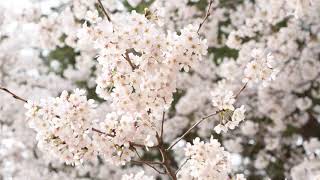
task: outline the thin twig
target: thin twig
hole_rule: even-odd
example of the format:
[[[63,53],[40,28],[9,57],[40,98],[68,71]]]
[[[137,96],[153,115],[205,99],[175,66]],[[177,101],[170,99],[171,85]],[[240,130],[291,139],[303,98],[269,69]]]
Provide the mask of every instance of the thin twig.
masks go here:
[[[210,12],[212,5],[214,1],[215,0],[210,0],[208,7],[208,8],[204,17],[202,21],[199,25],[197,32],[198,34],[203,25],[211,14]]]
[[[159,145],[159,148],[158,149],[161,154],[162,160],[162,164],[166,171],[166,174],[173,180],[177,180],[177,177],[175,173],[171,167],[170,163],[170,159],[169,158],[168,153],[165,148],[164,145],[164,144],[158,133],[156,133],[156,137]]]
[[[128,142],[130,143],[130,146],[135,147],[148,148],[158,148],[158,145],[154,146],[147,146],[140,144],[132,142]]]
[[[103,132],[95,128],[92,128],[92,131],[94,131],[98,133],[112,137],[115,137],[115,134],[111,134]]]
[[[233,4],[242,2],[242,0],[232,0],[221,3],[214,7],[212,7],[214,0],[210,0],[208,7],[208,8],[204,17],[202,21],[199,25],[199,27],[197,31],[198,34],[200,31],[200,30],[211,14],[210,10],[213,9],[211,10],[215,10],[215,9],[230,5],[234,5]]]
[[[161,129],[160,137],[163,142],[163,135],[164,127],[165,115],[165,111],[164,111],[162,116]]]
[[[145,164],[150,167],[156,171],[160,174],[167,174],[164,172],[162,172],[155,167],[151,165],[151,163],[161,165],[163,164],[160,162],[147,161],[141,160],[139,161],[135,160],[131,160],[131,162],[139,164]],[[133,149],[139,158],[139,159],[143,159],[142,158],[138,152],[136,148],[133,147],[132,149]]]
[[[153,161],[139,160],[140,161],[134,160],[133,159],[134,162],[141,163],[149,164],[162,165],[162,163],[161,162]]]
[[[176,176],[178,173],[182,168],[190,159],[191,158],[187,158],[180,166],[176,172],[175,171]]]
[[[168,151],[180,141],[197,126],[202,122],[210,117],[215,115],[223,111],[224,110],[220,110],[218,111],[217,111],[209,115],[204,117],[199,121],[196,123],[190,128],[180,137],[170,145],[167,149],[167,151]],[[237,98],[243,91],[246,87],[248,83],[245,83],[242,87],[238,92],[235,97],[236,100]]]
[[[162,172],[155,167],[148,163],[142,161],[132,160],[131,161],[132,163],[141,164],[145,164],[153,169],[160,174],[167,174],[164,172]]]
[[[109,15],[103,5],[101,1],[102,0],[98,0],[99,5],[104,14],[109,22],[111,22],[111,19]]]
[[[153,161],[149,161],[143,160],[142,159],[141,155],[139,154],[136,148],[132,148],[135,152],[139,158],[140,160],[139,161],[135,160],[133,160],[134,162],[141,163],[155,164],[162,165],[162,162]]]
[[[247,86],[248,82],[246,82],[238,92],[235,96],[235,99],[237,99],[241,93]]]
[[[129,51],[127,50],[124,57],[124,55],[122,55],[127,62],[128,62],[132,69],[132,70],[136,69],[136,67],[132,62],[129,56]]]
[[[177,180],[176,174],[175,173],[171,167],[170,164],[169,158],[167,153],[163,145],[161,145],[159,149],[160,152],[162,156],[163,167],[165,168],[166,172],[167,175],[173,180]]]
[[[180,141],[188,134],[197,126],[202,122],[207,119],[219,113],[220,112],[222,111],[220,110],[221,111],[217,111],[215,112],[202,118],[202,119],[197,122],[191,127],[181,136],[172,143],[166,150],[167,151],[169,151],[171,149]]]
[[[2,87],[0,87],[0,90],[4,91],[9,94],[13,96],[12,97],[25,103],[27,103],[27,100],[21,97],[20,97],[12,92],[6,88]]]

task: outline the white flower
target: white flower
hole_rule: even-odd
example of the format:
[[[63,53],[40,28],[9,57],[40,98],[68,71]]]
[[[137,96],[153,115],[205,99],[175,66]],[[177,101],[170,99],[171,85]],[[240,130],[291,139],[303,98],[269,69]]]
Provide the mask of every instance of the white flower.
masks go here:
[[[240,49],[241,47],[242,40],[241,39],[237,34],[237,32],[233,31],[229,34],[226,44],[227,46],[234,49]]]
[[[94,133],[93,139],[96,148],[106,161],[116,165],[121,165],[131,160],[134,154],[129,147],[130,142],[142,144],[148,147],[153,146],[156,142],[155,133],[158,128],[161,121],[163,112],[168,110],[173,100],[173,94],[176,90],[177,77],[180,72],[181,68],[191,68],[201,60],[203,55],[206,55],[207,49],[206,41],[201,39],[198,34],[196,25],[189,25],[182,29],[179,35],[175,32],[171,32],[165,33],[157,24],[156,19],[150,21],[147,17],[134,11],[130,13],[120,14],[114,17],[112,22],[100,21],[88,27],[85,23],[82,30],[77,34],[80,42],[86,44],[89,42],[93,44],[98,53],[98,68],[102,70],[98,72],[96,93],[104,99],[111,102],[111,106],[115,111],[107,115],[106,119],[96,124],[97,127],[104,132],[111,132],[116,135],[113,137],[107,137],[102,134]]]
[[[27,109],[26,116],[29,118],[35,118],[36,114],[36,113],[39,109],[39,108],[35,102],[28,100],[28,102],[23,106]]]
[[[240,153],[242,152],[244,148],[241,143],[242,139],[241,141],[241,138],[238,138],[234,139],[224,140],[223,143],[224,147],[230,152],[235,153]]]
[[[87,11],[86,18],[85,16],[86,20],[87,20],[91,23],[96,23],[102,20],[101,16],[100,18],[98,12],[99,11],[95,10],[93,11]]]
[[[277,138],[267,137],[265,139],[266,149],[269,150],[274,150],[278,147],[279,147],[280,142],[280,138],[275,137]]]
[[[316,160],[309,160],[311,161],[306,160],[303,162],[293,167],[290,172],[291,178],[294,180],[302,180],[306,179],[315,180],[319,179],[320,175],[320,171],[319,170],[320,164],[319,160],[315,159]]]
[[[218,134],[220,134],[222,132],[226,133],[228,129],[227,127],[221,124],[217,124],[219,125],[215,126],[214,131]]]
[[[239,125],[239,123],[245,119],[245,115],[244,114],[246,110],[245,109],[243,105],[241,107],[236,109],[233,114],[232,116],[232,120],[227,123],[228,124],[229,122],[229,125],[227,125],[230,129],[234,129],[235,127]]]
[[[304,111],[308,109],[312,106],[312,100],[310,98],[306,97],[304,98],[298,98],[295,102],[295,103],[299,110]]]
[[[241,132],[245,135],[251,136],[255,135],[258,131],[259,126],[258,125],[258,124],[253,122],[253,121],[248,120],[244,122],[241,126]]]
[[[230,154],[224,150],[224,148],[220,146],[219,142],[211,136],[210,142],[206,143],[197,138],[193,140],[193,145],[188,143],[185,149],[185,155],[190,158],[185,165],[181,170],[178,175],[178,177],[180,173],[185,173],[196,179],[208,180],[217,179],[228,179],[228,174],[231,170]]]
[[[303,142],[304,151],[305,150],[307,155],[312,155],[310,156],[315,155],[320,156],[320,141],[316,138],[312,138],[308,141]]]
[[[126,174],[122,176],[121,180],[155,180],[155,178],[151,176],[148,176],[144,174],[144,171],[141,171],[135,174]]]
[[[245,119],[245,115],[244,114],[246,110],[245,109],[243,105],[241,107],[236,109],[233,113],[230,121],[229,119],[225,124],[218,124],[214,129],[216,133],[220,134],[222,130],[225,134],[226,133],[228,129],[232,129],[232,130],[239,125],[239,123]],[[225,116],[223,113],[222,111],[222,116]],[[226,117],[226,118],[228,118],[227,114]]]
[[[237,174],[235,180],[246,180],[245,176],[243,175],[245,174]]]
[[[262,169],[266,168],[269,164],[269,158],[265,152],[260,151],[258,155],[257,156],[257,157],[254,162],[254,167],[258,169]]]
[[[212,102],[214,107],[216,107],[220,110],[234,110],[234,106],[233,105],[235,102],[235,98],[232,91],[224,91],[216,90],[211,93],[212,97]]]
[[[251,53],[253,60],[247,64],[245,69],[244,72],[245,77],[242,82],[258,83],[262,83],[265,87],[270,81],[274,80],[277,73],[277,71],[274,66],[273,68],[272,65],[276,64],[275,63],[274,57],[270,54],[266,55],[264,51],[260,49],[253,49]]]
[[[28,109],[27,115],[29,122],[29,126],[34,129],[37,133],[38,146],[44,151],[48,152],[68,164],[78,164],[82,163],[84,159],[92,159],[94,156],[94,150],[92,146],[92,141],[88,134],[92,127],[91,123],[94,112],[95,105],[93,100],[87,100],[84,90],[76,89],[71,95],[65,91],[63,91],[60,97],[54,98],[51,97],[46,99],[42,99],[40,103],[35,103],[30,101],[24,106]]]
[[[296,5],[294,15],[296,18],[300,18],[304,16],[308,11],[312,4],[312,0],[296,0]]]

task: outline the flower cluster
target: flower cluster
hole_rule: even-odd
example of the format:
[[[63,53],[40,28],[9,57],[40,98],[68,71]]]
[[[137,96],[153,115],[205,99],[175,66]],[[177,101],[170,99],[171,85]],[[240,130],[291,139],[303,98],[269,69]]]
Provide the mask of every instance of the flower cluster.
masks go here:
[[[210,142],[206,143],[197,138],[193,140],[193,144],[187,144],[187,147],[185,149],[185,155],[189,159],[186,164],[182,169],[178,176],[186,176],[180,179],[196,179],[202,180],[221,179],[228,179],[228,174],[230,171],[231,162],[230,161],[230,154],[221,147],[219,142],[211,136]],[[187,174],[188,175],[193,178],[188,178]]]
[[[274,79],[277,72],[274,68],[274,64],[275,62],[274,57],[270,54],[265,55],[264,51],[260,49],[254,49],[251,54],[253,60],[248,63],[245,68],[244,73],[245,79],[244,77],[243,82],[251,82],[258,83],[262,82],[264,86],[265,85],[270,81]]]
[[[106,100],[111,100],[113,105],[121,112],[136,112],[134,111],[145,112],[150,111],[156,114],[168,108],[172,100],[172,93],[176,88],[176,75],[183,66],[186,71],[206,53],[206,45],[205,41],[199,39],[196,26],[190,25],[181,30],[181,36],[171,32],[167,35],[155,24],[142,15],[134,12],[130,16],[126,16],[127,22],[112,24],[103,22],[91,27],[87,30],[93,33],[90,37],[93,39],[99,51],[99,56],[98,61],[103,70],[97,81],[97,93]]]
[[[0,84],[21,97],[28,98],[27,115],[30,122],[26,124],[22,104],[16,103],[9,94],[0,94],[0,177],[5,180],[16,179],[129,179],[166,179],[165,175],[178,170],[178,179],[213,179],[217,178],[237,180],[250,179],[319,179],[319,156],[320,88],[319,34],[320,0],[213,0],[174,0],[103,0],[99,1],[77,0],[34,1],[22,0],[18,1],[0,1]],[[79,89],[70,94],[64,91],[60,97],[54,98],[64,90],[69,91],[76,88],[87,88],[89,97],[97,100],[97,108]],[[170,150],[164,151],[168,144],[175,143],[193,124],[197,125]],[[213,131],[219,133],[219,143],[215,139],[205,144],[198,139],[207,139],[212,135]],[[190,137],[196,137],[194,145],[188,144],[186,158],[183,151]],[[77,167],[65,166],[64,162],[82,165]],[[237,160],[231,168],[229,155]],[[145,164],[141,160],[151,160],[155,164]],[[236,173],[243,171],[245,175],[232,175],[233,169]],[[133,165],[117,167],[131,161]],[[161,157],[160,146],[167,157]],[[158,134],[165,130],[161,141]],[[37,138],[34,131],[27,128],[28,124],[36,131]],[[46,154],[39,152],[37,144]],[[218,143],[223,144],[229,154]],[[55,161],[52,156],[62,161]],[[166,170],[163,162],[170,171]]]
[[[104,121],[98,122],[97,127],[102,133],[94,133],[93,137],[95,146],[100,154],[103,156],[108,163],[118,165],[123,165],[127,162],[131,160],[135,153],[131,148],[131,142],[142,144],[146,146],[146,147],[154,145],[154,141],[155,133],[154,129],[150,128],[151,125],[147,123],[150,123],[144,118],[148,117],[137,117],[137,119],[133,119],[133,117],[128,115],[119,116],[117,113],[114,112],[107,114],[107,115]]]
[[[37,132],[38,147],[43,150],[64,161],[68,164],[77,164],[82,163],[84,159],[89,159],[93,157],[94,151],[91,138],[89,134],[91,131],[91,124],[95,105],[93,100],[87,100],[84,90],[76,89],[72,94],[68,94],[65,90],[60,97],[43,99],[38,103],[29,101],[25,106],[28,110],[26,114],[29,120],[29,126]]]
[[[239,108],[235,109],[234,104],[236,101],[236,97],[233,93],[232,91],[226,91],[225,88],[225,81],[221,81],[215,89],[211,92],[212,98],[212,105],[219,110],[216,110],[220,117],[220,122],[214,129],[216,133],[220,134],[222,132],[220,131],[227,132],[229,128],[230,129],[235,129],[235,127],[239,125],[239,123],[245,119],[245,114],[244,116],[245,110],[244,105],[243,105]]]
[[[139,172],[135,174],[126,174],[122,176],[121,180],[154,180],[154,178],[150,176],[146,176],[142,170],[141,172]]]
[[[159,126],[163,112],[168,110],[173,99],[173,94],[176,90],[177,75],[181,69],[187,71],[206,54],[206,41],[199,38],[196,26],[190,25],[181,30],[180,35],[172,32],[164,33],[156,22],[143,15],[133,12],[129,14],[114,18],[127,19],[127,21],[114,20],[110,22],[103,21],[92,13],[88,13],[91,25],[90,27],[84,24],[83,29],[78,33],[79,41],[93,42],[99,53],[98,61],[102,70],[97,79],[97,87],[96,91],[98,95],[111,102],[111,106],[115,109],[115,112],[108,114],[106,119],[98,126],[105,132],[113,132],[115,137],[107,137],[102,134],[97,134],[102,137],[97,144],[101,144],[102,149],[101,153],[110,161],[115,157],[119,159],[121,164],[129,160],[133,154],[129,152],[130,142],[140,143],[146,146],[151,146],[155,144],[155,132]]]

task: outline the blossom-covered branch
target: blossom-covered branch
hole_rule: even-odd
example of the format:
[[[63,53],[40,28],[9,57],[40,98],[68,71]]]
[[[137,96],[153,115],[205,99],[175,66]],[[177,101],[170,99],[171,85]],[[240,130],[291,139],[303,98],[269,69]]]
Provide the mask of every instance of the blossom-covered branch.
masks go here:
[[[106,179],[139,180],[171,179],[176,180],[228,180],[261,179],[291,179],[295,180],[318,179],[319,152],[320,142],[318,137],[320,112],[320,79],[319,42],[320,3],[316,0],[207,0],[174,0],[115,0],[110,1],[64,0],[53,3],[24,0],[25,5],[15,1],[0,2],[0,84],[7,87],[0,87],[0,91],[9,95],[0,95],[0,177],[6,179]],[[24,102],[27,112],[14,104],[11,98]],[[241,171],[245,174],[234,174]]]

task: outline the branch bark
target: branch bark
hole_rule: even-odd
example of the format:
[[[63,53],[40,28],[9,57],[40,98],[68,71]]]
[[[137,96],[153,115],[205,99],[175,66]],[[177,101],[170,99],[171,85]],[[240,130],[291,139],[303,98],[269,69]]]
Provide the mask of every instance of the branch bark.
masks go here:
[[[214,1],[215,0],[210,0],[208,7],[208,8],[204,17],[202,21],[199,25],[197,32],[198,34],[203,25],[209,17],[211,15],[210,11],[213,3]]]
[[[104,7],[101,1],[102,0],[98,0],[99,5],[104,14],[109,22],[111,22],[111,19],[108,13],[107,12],[107,11]]]
[[[6,88],[0,86],[0,90],[1,90],[11,95],[12,97],[25,103],[27,103],[27,100],[17,95]]]
[[[156,134],[156,137],[158,141],[159,145],[159,149],[160,155],[161,153],[163,167],[164,167],[168,176],[173,180],[177,180],[177,178],[176,174],[172,168],[170,162],[169,155],[168,157],[168,152],[167,152],[163,143],[163,141],[159,135],[160,134]]]
[[[183,167],[190,159],[191,158],[187,158],[180,166],[176,172],[175,171],[176,176],[178,173]]]
[[[248,82],[246,82],[238,92],[235,96],[235,98],[236,100],[239,96],[247,86]]]
[[[129,51],[127,50],[125,54],[126,55],[122,55],[124,58],[128,63],[131,67],[132,69],[133,70],[137,68],[132,62],[129,56]]]
[[[209,118],[219,113],[220,112],[222,111],[220,110],[221,111],[217,111],[215,112],[202,118],[202,119],[197,122],[191,127],[181,136],[172,143],[166,150],[167,151],[171,150],[176,144],[180,141],[188,134],[197,126],[204,121]]]
[[[91,128],[93,129],[91,130],[100,134],[106,135],[111,137],[115,137],[117,135],[114,134],[106,133],[99,130],[95,128]]]
[[[168,151],[170,150],[180,141],[188,134],[197,126],[204,121],[209,118],[223,111],[224,110],[219,110],[215,112],[202,118],[202,119],[197,122],[191,127],[181,136],[170,145],[166,150]],[[235,96],[235,98],[236,100],[239,96],[244,90],[247,86],[248,83],[245,83],[238,92]]]
[[[164,132],[164,127],[165,115],[165,111],[164,110],[162,117],[161,128],[160,137],[162,142],[163,140],[163,132],[164,134],[163,130]]]

